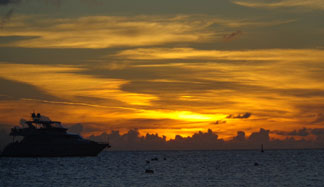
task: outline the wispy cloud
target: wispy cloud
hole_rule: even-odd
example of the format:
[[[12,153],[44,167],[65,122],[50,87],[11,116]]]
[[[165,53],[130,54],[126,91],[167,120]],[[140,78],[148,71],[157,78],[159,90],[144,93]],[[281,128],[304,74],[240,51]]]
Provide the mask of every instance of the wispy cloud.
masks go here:
[[[20,40],[0,45],[3,46],[10,46],[32,48],[105,48],[123,46],[146,46],[181,43],[208,43],[222,40],[225,33],[224,29],[230,28],[247,27],[262,27],[290,22],[293,20],[280,21],[272,20],[268,21],[260,20],[259,21],[244,19],[232,19],[216,18],[212,16],[201,15],[199,16],[180,15],[170,16],[137,16],[133,17],[113,16],[94,16],[75,18],[47,18],[31,16],[21,16],[17,15],[12,20],[0,34],[0,36],[18,36],[29,37],[28,40]],[[238,36],[241,32],[231,35],[226,36],[227,40],[233,39],[234,35]]]
[[[313,124],[319,124],[323,122],[324,122],[324,115],[321,113],[320,113],[315,117],[317,118],[310,123]]]
[[[6,45],[8,46],[31,47],[62,48],[104,48],[116,46],[141,46],[180,42],[201,42],[209,39],[216,34],[205,29],[208,25],[203,21],[189,24],[188,20],[184,20],[179,18],[168,17],[160,18],[143,16],[134,18],[113,16],[93,16],[91,17],[83,17],[75,19],[44,19],[40,18],[33,21],[33,23],[23,18],[19,20],[18,18],[10,24],[0,35],[5,36],[15,35],[16,36],[34,36],[34,39],[18,41]]]
[[[271,133],[280,135],[285,136],[307,136],[312,133],[310,132],[311,130],[306,128],[302,128],[302,129],[290,131],[272,131]]]
[[[8,21],[9,21],[13,14],[14,10],[13,8],[11,9],[1,18],[0,23],[0,28],[1,30]]]
[[[224,35],[223,40],[228,42],[238,38],[240,38],[238,37],[244,33],[240,30],[233,32],[229,34]]]
[[[301,7],[313,9],[324,10],[324,1],[320,0],[282,0],[274,2],[260,1],[250,0],[248,1],[233,1],[233,3],[243,6],[250,7],[270,8],[291,7]]]
[[[324,56],[324,51],[315,49],[277,49],[243,50],[239,51],[235,50],[228,51],[222,50],[199,50],[191,48],[138,48],[136,49],[125,50],[120,52],[115,56],[132,59],[184,59],[217,60],[222,60],[255,61],[300,61],[304,60],[321,62]]]

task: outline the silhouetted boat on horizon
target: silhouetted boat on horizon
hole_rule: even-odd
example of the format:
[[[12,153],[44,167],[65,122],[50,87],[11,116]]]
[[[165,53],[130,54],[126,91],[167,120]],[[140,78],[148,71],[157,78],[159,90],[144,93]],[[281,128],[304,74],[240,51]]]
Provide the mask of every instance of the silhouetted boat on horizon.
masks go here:
[[[89,140],[82,138],[80,135],[68,133],[66,128],[62,127],[61,122],[56,121],[52,121],[48,119],[44,118],[39,114],[31,113],[32,120],[24,122],[23,127],[14,127],[11,129],[10,136],[13,136],[13,142],[7,145],[3,151],[1,156],[10,157],[69,157],[76,156],[80,157],[85,156],[97,156],[105,147],[109,148],[110,147],[109,143],[99,143]],[[20,141],[15,141],[15,136],[21,136],[24,138]],[[28,126],[26,127],[24,125]]]
[[[263,145],[262,143],[261,145],[261,152],[263,153],[264,152]]]

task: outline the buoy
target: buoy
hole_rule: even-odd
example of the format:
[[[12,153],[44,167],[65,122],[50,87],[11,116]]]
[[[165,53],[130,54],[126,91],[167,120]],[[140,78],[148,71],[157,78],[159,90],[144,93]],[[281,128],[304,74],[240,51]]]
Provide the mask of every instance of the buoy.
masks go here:
[[[256,162],[255,161],[254,166],[258,166],[260,165]]]
[[[145,172],[146,173],[153,174],[154,172],[154,171],[150,169],[146,169]]]

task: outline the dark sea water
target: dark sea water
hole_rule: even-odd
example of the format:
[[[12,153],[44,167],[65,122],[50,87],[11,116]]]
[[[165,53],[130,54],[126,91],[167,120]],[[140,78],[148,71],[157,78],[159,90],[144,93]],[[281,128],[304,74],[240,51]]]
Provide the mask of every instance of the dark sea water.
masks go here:
[[[133,152],[116,152],[104,151],[98,157],[66,158],[0,158],[0,187],[13,186],[197,186],[298,186],[324,186],[324,150],[270,150],[263,153],[259,151],[177,151]],[[154,170],[154,174],[146,174],[144,169],[150,169]],[[146,161],[156,157],[159,161],[151,161],[148,165]]]

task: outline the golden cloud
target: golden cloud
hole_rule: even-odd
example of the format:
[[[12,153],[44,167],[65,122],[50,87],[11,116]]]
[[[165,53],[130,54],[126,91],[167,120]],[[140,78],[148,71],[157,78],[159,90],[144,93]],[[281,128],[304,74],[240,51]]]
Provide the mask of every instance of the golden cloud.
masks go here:
[[[163,125],[151,123],[145,125],[121,123],[123,128],[137,127],[152,132],[165,132],[169,129],[176,129],[168,136],[174,135],[175,131],[179,134],[191,134],[198,129],[202,130],[209,128],[217,131],[223,137],[238,130],[256,129],[263,127],[273,130],[284,130],[295,129],[308,122],[314,121],[314,113],[319,113],[321,109],[314,110],[304,115],[298,105],[317,104],[323,100],[323,91],[324,83],[322,78],[324,53],[319,49],[281,49],[234,51],[206,50],[199,50],[191,48],[138,48],[140,49],[125,50],[115,54],[120,58],[126,59],[130,62],[126,68],[131,74],[132,68],[138,67],[142,70],[168,72],[159,77],[148,77],[141,81],[129,79],[108,78],[85,73],[86,67],[70,66],[6,64],[0,64],[0,78],[22,82],[32,85],[62,100],[58,101],[49,101],[31,98],[25,98],[18,101],[0,101],[0,111],[21,111],[20,106],[26,106],[24,112],[35,108],[41,108],[41,111],[52,111],[49,115],[57,119],[68,122],[92,122],[102,129],[118,126],[116,120],[147,119],[167,119]],[[227,119],[226,115],[244,113],[246,112],[253,113],[252,117],[248,119]],[[132,64],[132,59],[149,60],[149,62]],[[214,125],[217,120],[227,120],[225,124]],[[1,114],[5,118],[10,118],[11,113]],[[175,76],[169,72],[174,72],[178,70]],[[178,59],[182,59],[184,61],[179,64]],[[63,117],[59,114],[69,114]],[[191,63],[184,63],[187,59]]]
[[[304,102],[308,96],[310,102],[317,98],[323,98],[323,91],[324,83],[322,78],[320,78],[323,68],[324,51],[319,49],[280,49],[258,50],[234,51],[206,50],[198,50],[190,48],[139,48],[141,49],[124,50],[117,54],[118,57],[131,59],[150,60],[146,65],[135,65],[143,68],[147,67],[156,68],[175,68],[179,69],[178,76],[171,76],[169,80],[156,80],[153,82],[163,82],[167,84],[183,85],[184,91],[173,91],[174,96],[176,94],[178,102],[183,101],[190,103],[191,108],[201,112],[220,114],[242,111],[247,108],[251,111],[257,111],[260,115],[265,109],[272,120],[278,122],[297,123],[301,118],[295,119],[291,116],[297,115],[300,109],[296,108],[296,103],[300,102],[300,97],[304,97]],[[218,109],[212,107],[217,104],[212,101],[220,101],[233,103],[230,108],[218,105]],[[190,63],[177,63],[177,59],[190,60]],[[181,69],[190,69],[190,74],[185,73],[181,74]],[[203,103],[209,101],[209,104],[204,104],[194,107],[193,103]],[[194,84],[201,85],[209,85],[205,87],[190,87]],[[270,110],[282,112],[279,114],[271,114]],[[198,88],[197,92],[192,91],[188,93],[187,90]],[[158,60],[153,64],[153,60]]]
[[[63,66],[37,65],[8,64],[7,64],[0,64],[0,77],[30,84],[42,89],[51,94],[60,98],[71,100],[75,100],[75,97],[89,97],[105,99],[112,99],[132,105],[150,105],[150,101],[158,98],[148,94],[141,94],[124,92],[120,90],[120,86],[127,83],[127,81],[120,79],[101,79],[86,75],[76,74],[82,70],[82,68]]]

